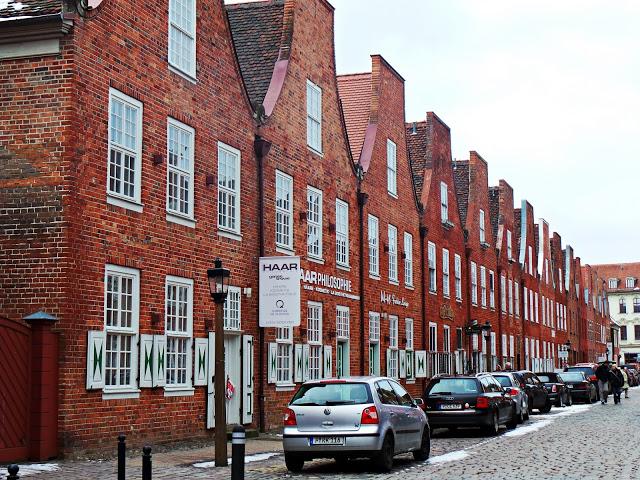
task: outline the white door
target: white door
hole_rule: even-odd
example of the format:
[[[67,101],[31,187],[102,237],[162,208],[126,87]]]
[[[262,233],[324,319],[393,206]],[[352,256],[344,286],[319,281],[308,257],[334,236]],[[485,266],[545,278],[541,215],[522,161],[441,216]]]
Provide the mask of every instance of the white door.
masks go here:
[[[209,331],[208,338],[208,367],[207,390],[207,428],[212,430],[215,426],[215,408],[214,385],[215,361],[215,333]]]
[[[242,362],[240,361],[241,357],[241,335],[225,335],[224,346],[225,344],[225,368],[226,376],[225,380],[226,390],[226,412],[227,424],[241,424],[241,411],[242,395],[241,372]]]

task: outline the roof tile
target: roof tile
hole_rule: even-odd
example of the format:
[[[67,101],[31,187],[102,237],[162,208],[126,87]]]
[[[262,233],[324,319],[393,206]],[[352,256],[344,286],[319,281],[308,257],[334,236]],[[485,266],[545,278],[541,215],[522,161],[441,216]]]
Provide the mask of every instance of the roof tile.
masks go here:
[[[62,0],[0,0],[0,18],[24,17],[39,16],[57,14],[62,13]]]
[[[357,162],[360,157],[370,116],[371,100],[372,89],[371,82],[372,77],[371,73],[341,75],[337,77],[339,94],[342,104],[350,147],[353,159]]]

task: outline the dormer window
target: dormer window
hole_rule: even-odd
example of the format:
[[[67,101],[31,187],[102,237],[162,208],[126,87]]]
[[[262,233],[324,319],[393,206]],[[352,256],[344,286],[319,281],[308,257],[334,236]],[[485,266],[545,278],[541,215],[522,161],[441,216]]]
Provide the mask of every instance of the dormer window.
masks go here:
[[[616,289],[618,284],[618,280],[614,278],[610,278],[608,282],[609,284],[609,288],[612,289]]]
[[[631,277],[627,277],[626,280],[626,288],[634,288],[635,286],[635,278]]]

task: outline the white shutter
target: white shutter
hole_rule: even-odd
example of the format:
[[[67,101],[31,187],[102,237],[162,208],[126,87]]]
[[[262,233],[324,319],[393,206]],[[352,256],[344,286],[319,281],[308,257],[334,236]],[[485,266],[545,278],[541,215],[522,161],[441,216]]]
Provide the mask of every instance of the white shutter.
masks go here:
[[[390,377],[390,365],[391,349],[387,349],[386,352],[386,375]]]
[[[303,355],[302,350],[303,352],[303,344],[298,344],[294,346],[294,370],[295,368],[294,377],[294,382],[298,383],[303,381]]]
[[[426,378],[426,351],[422,350],[417,350],[419,351],[415,351],[415,378]]]
[[[303,367],[303,377],[302,382],[303,380],[305,382],[309,380],[309,360],[310,348],[308,344],[304,344],[302,347]]]
[[[195,386],[203,386],[207,385],[208,363],[208,338],[195,338],[195,345],[194,373],[193,377]]]
[[[163,335],[153,335],[153,356],[154,354],[153,363],[154,368],[153,381],[153,387],[162,387],[166,385],[166,337]]]
[[[105,360],[105,345],[106,335],[104,331],[88,331],[87,354],[86,386],[87,390],[98,389],[104,388]]]
[[[243,401],[243,424],[249,424],[253,422],[253,417],[254,385],[253,381],[254,371],[254,351],[253,336],[247,335],[243,335],[243,387],[242,391]]]
[[[208,332],[208,339],[207,382],[207,429],[211,429],[215,427],[215,388],[214,383],[215,361],[215,332]]]
[[[277,379],[276,363],[277,359],[277,343],[269,343],[268,356],[268,383],[276,383]]]
[[[332,346],[326,344],[323,351],[324,355],[324,378],[332,378]]]
[[[413,379],[415,378],[414,373],[414,353],[411,351],[407,351],[406,354],[406,378],[409,379]]]
[[[140,388],[148,388],[153,387],[153,380],[154,366],[153,351],[154,335],[145,334],[140,335],[139,383]]]
[[[399,378],[406,378],[406,351],[401,349],[398,353],[399,357]]]

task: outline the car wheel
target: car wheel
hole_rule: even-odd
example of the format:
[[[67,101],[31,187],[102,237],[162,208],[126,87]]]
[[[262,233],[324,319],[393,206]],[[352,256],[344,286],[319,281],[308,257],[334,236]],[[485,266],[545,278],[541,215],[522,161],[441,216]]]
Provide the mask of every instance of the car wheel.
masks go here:
[[[525,421],[529,420],[531,412],[529,408],[529,404],[528,401],[524,401],[526,402],[522,407],[523,412],[523,417]]]
[[[547,399],[543,408],[540,408],[539,411],[544,414],[548,413],[551,411],[552,405],[551,401],[547,398]]]
[[[511,419],[506,423],[506,427],[509,429],[515,429],[520,422],[517,413],[515,405],[513,408],[512,415]]]
[[[517,419],[519,424],[521,424],[525,422],[526,418],[525,411],[525,407],[521,405],[520,412]]]
[[[298,454],[290,453],[285,453],[284,455],[285,459],[285,464],[288,470],[292,472],[301,472],[303,468],[304,462],[304,457]]]
[[[567,406],[571,407],[573,404],[573,400],[571,394],[568,394]]]
[[[527,403],[528,415],[529,416],[533,414],[533,403],[531,399],[528,399]]]
[[[499,430],[499,424],[498,415],[497,411],[493,411],[492,417],[491,424],[484,429],[488,436],[489,435],[494,436],[498,434]]]
[[[391,472],[393,465],[394,447],[394,443],[392,435],[388,433],[385,437],[383,443],[381,450],[379,451],[374,460],[377,467],[383,472]]]
[[[420,448],[417,450],[413,451],[413,456],[416,461],[424,461],[428,459],[430,452],[430,435],[428,426],[425,426],[423,431]]]

